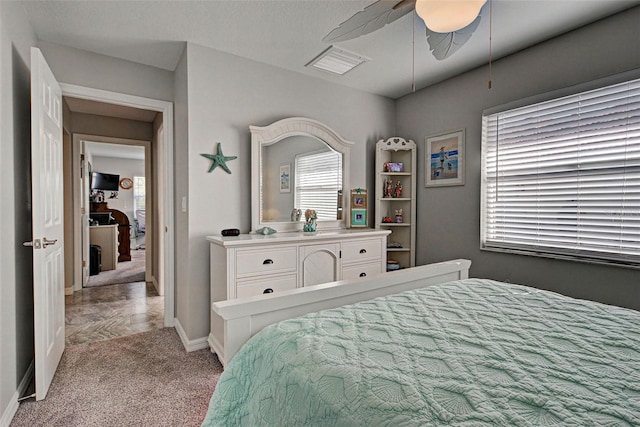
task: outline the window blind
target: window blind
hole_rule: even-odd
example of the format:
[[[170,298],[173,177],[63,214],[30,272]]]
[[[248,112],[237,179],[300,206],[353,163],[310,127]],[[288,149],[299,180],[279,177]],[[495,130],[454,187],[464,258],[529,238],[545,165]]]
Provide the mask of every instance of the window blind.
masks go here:
[[[295,206],[302,210],[303,214],[306,209],[316,210],[318,220],[336,220],[338,204],[338,191],[342,189],[342,155],[334,150],[295,157]]]
[[[483,116],[482,163],[481,243],[483,248],[521,251],[544,255],[562,255],[583,259],[640,265],[640,79],[531,105]]]
[[[145,177],[134,176],[133,180],[134,184],[133,188],[134,208],[134,215],[137,219],[137,212],[140,210],[145,210],[146,193],[145,186]]]

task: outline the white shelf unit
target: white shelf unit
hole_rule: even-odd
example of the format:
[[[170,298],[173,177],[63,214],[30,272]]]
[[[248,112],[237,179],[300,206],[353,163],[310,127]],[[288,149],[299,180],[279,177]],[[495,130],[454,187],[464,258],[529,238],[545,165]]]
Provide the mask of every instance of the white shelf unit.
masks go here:
[[[415,238],[416,208],[416,145],[414,141],[398,137],[393,137],[388,139],[378,141],[376,147],[375,228],[391,230],[387,240],[387,261],[397,261],[402,269],[415,266]],[[398,182],[402,185],[402,194],[398,197],[385,197],[385,188],[388,180],[392,181],[392,192]],[[388,163],[402,163],[402,171],[390,171],[384,166]],[[396,211],[400,209],[403,211],[403,219],[401,223],[395,222]],[[392,222],[384,222],[384,217],[389,217]]]

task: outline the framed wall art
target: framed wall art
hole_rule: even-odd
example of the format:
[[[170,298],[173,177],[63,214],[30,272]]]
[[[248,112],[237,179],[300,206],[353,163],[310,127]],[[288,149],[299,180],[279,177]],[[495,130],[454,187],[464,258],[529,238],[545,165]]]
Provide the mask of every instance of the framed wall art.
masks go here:
[[[425,178],[425,186],[430,187],[445,186],[464,185],[464,172],[465,164],[464,159],[465,129],[460,129],[426,137]]]
[[[280,189],[280,193],[288,193],[291,191],[290,180],[290,164],[284,164],[280,165],[279,174]]]

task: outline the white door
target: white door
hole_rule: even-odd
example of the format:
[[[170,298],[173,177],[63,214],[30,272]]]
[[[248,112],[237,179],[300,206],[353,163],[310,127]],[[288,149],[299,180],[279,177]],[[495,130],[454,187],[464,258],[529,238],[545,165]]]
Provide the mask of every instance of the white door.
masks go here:
[[[31,47],[32,155],[32,207],[33,237],[34,303],[35,368],[36,400],[44,400],[64,350],[65,333],[63,222],[63,187],[61,90],[40,50]]]

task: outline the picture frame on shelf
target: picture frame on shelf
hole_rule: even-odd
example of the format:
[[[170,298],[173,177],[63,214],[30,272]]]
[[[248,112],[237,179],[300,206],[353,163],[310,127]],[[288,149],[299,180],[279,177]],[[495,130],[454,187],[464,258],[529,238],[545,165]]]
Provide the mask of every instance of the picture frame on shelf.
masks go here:
[[[434,187],[464,185],[465,155],[465,129],[460,129],[429,136],[425,138],[426,147],[425,156],[425,187]]]
[[[367,227],[367,210],[365,209],[351,209],[351,227]]]
[[[279,185],[280,193],[289,193],[291,190],[290,164],[284,164],[280,165],[279,172]]]
[[[358,188],[351,190],[351,209],[367,209],[367,190]]]
[[[359,188],[351,190],[350,199],[350,211],[351,209],[350,223],[351,227],[367,227],[368,224],[367,219],[367,190]]]

